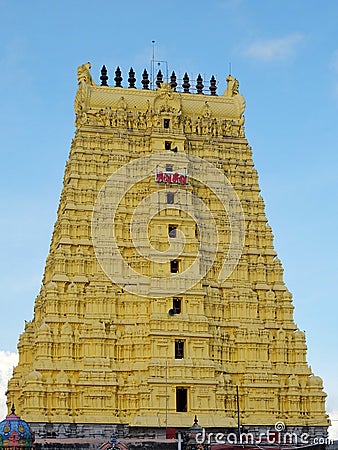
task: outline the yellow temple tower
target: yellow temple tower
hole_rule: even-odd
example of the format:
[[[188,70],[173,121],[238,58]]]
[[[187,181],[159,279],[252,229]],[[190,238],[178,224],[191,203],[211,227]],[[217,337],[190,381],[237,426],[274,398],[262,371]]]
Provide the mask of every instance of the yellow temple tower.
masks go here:
[[[273,429],[278,423],[295,432],[305,430],[312,436],[325,436],[328,426],[322,380],[313,374],[307,362],[305,336],[294,323],[292,297],[284,283],[282,266],[273,247],[273,235],[266,217],[250,146],[245,138],[244,117],[245,102],[236,79],[228,75],[226,91],[218,96],[216,80],[212,76],[208,90],[199,75],[193,88],[186,73],[179,88],[174,71],[165,83],[160,71],[153,83],[144,70],[140,88],[136,88],[134,70],[129,70],[128,87],[122,87],[122,73],[117,67],[114,87],[108,86],[106,67],[101,68],[101,86],[94,83],[88,63],[78,67],[78,89],[75,100],[76,130],[64,176],[63,188],[40,293],[36,299],[33,320],[27,323],[18,343],[19,362],[8,385],[8,403],[24,416],[38,436],[83,436],[106,435],[111,429],[130,436],[150,432],[160,436],[167,427],[188,428],[195,413],[203,426],[211,430],[233,430],[239,425],[250,431]]]

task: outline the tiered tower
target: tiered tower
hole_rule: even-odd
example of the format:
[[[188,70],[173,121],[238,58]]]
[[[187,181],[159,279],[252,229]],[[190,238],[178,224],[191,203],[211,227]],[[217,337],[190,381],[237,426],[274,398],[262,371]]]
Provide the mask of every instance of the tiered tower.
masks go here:
[[[266,218],[250,147],[244,133],[244,98],[238,91],[238,81],[230,75],[225,93],[216,96],[216,80],[212,76],[208,96],[200,76],[192,94],[189,77],[186,73],[180,93],[174,72],[168,84],[158,73],[155,89],[150,89],[147,72],[143,72],[142,89],[135,88],[135,73],[129,71],[129,88],[123,88],[120,68],[115,71],[115,87],[108,87],[106,67],[102,69],[100,86],[94,83],[88,63],[78,68],[78,89],[75,100],[76,130],[64,176],[64,183],[41,290],[36,300],[33,320],[27,323],[19,341],[19,362],[9,383],[8,399],[40,435],[92,435],[108,428],[123,428],[131,434],[146,430],[163,430],[167,427],[189,427],[195,413],[204,427],[224,430],[237,426],[239,401],[240,423],[248,430],[266,429],[281,421],[292,430],[306,429],[311,435],[325,434],[328,425],[322,381],[311,372],[306,360],[305,334],[294,323],[292,298],[283,281],[283,269],[274,249],[272,232]]]

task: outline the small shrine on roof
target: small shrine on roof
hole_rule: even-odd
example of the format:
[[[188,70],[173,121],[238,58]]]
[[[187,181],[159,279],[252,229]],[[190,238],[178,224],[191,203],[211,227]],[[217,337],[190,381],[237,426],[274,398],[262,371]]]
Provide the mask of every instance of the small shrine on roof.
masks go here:
[[[103,444],[99,447],[99,450],[109,450],[113,449],[120,450],[127,450],[127,447],[122,443],[118,440],[115,434],[112,434],[108,442],[107,442]]]
[[[7,415],[5,419],[0,423],[0,448],[23,449],[28,450],[33,448],[34,436],[27,422],[23,420],[17,415],[15,413],[15,409],[13,404],[11,411],[11,414]]]

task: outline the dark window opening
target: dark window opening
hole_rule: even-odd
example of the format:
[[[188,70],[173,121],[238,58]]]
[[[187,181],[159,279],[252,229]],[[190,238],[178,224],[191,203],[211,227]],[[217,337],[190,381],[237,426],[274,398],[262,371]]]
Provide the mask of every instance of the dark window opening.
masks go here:
[[[195,238],[199,239],[200,237],[199,228],[197,224],[195,226]]]
[[[165,150],[170,150],[171,148],[171,141],[165,141]]]
[[[173,300],[173,308],[174,314],[181,314],[182,308],[182,299],[177,297],[174,297]]]
[[[171,164],[166,164],[166,172],[172,172],[173,170],[173,165]]]
[[[176,388],[176,411],[179,412],[187,412],[187,389],[185,388]]]
[[[172,192],[167,192],[167,204],[174,204],[174,193]]]
[[[164,119],[163,124],[164,128],[169,128],[170,123],[170,119]]]
[[[177,226],[175,225],[169,224],[168,229],[168,234],[170,238],[176,238],[177,234]]]
[[[172,260],[170,263],[170,267],[171,273],[178,273],[179,269],[179,261],[177,260]]]
[[[184,357],[184,341],[180,340],[175,340],[175,359],[183,359]]]

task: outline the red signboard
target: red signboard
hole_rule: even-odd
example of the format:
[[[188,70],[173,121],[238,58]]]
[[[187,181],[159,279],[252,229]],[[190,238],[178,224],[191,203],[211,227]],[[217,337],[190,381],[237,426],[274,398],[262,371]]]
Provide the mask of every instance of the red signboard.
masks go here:
[[[162,183],[179,184],[186,185],[187,183],[187,176],[188,175],[175,172],[160,172],[156,173],[155,178],[156,182]]]

